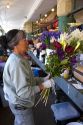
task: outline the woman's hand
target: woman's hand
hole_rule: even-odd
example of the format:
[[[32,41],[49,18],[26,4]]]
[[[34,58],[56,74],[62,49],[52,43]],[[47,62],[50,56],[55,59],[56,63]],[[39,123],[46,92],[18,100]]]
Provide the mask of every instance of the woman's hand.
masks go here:
[[[44,89],[45,89],[44,85],[42,84],[40,84],[39,87],[40,91]]]
[[[45,81],[41,84],[45,87],[43,88],[50,88],[55,86],[55,83],[53,79],[50,79]]]
[[[49,80],[51,76],[50,72],[45,78],[44,76],[44,81],[48,80],[48,78]]]

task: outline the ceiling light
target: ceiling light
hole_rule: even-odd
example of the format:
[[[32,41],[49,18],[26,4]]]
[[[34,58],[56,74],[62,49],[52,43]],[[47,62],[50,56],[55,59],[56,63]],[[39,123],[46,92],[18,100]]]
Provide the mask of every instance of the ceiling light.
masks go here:
[[[38,25],[38,20],[36,22]]]
[[[9,2],[6,6],[8,10],[10,7]]]
[[[43,15],[46,17],[47,17],[47,14]]]
[[[53,12],[56,10],[53,8],[50,10]]]

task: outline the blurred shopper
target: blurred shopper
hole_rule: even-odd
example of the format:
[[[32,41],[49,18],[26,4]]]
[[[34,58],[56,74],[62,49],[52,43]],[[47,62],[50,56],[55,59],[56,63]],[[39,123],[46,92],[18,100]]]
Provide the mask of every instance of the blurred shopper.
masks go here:
[[[5,36],[3,35],[1,36],[0,37],[0,55],[7,55],[7,42],[6,44],[7,41],[4,42],[5,38]]]
[[[34,54],[39,60],[40,50],[41,49],[39,49],[42,43],[38,37],[34,42],[34,48],[35,46]]]

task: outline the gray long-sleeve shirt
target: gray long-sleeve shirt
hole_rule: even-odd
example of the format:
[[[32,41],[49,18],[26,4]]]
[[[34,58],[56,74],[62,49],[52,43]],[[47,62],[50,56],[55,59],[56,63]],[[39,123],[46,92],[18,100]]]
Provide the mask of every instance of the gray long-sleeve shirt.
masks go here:
[[[39,93],[39,88],[37,84],[43,82],[43,79],[39,78],[39,79],[34,78],[33,74],[31,70],[30,65],[27,59],[25,59],[22,57],[13,53],[12,53],[8,59],[5,65],[3,75],[3,80],[4,86],[3,88],[5,96],[5,99],[9,101],[9,103],[15,104],[19,104],[27,107],[32,107],[34,105],[35,95],[38,91]]]

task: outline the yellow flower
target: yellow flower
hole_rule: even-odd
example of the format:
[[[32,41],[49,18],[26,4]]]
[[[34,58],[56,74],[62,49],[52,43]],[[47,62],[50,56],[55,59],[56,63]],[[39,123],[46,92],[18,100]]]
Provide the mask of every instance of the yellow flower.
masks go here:
[[[80,41],[78,41],[74,51],[75,51],[79,48],[80,44]]]
[[[67,44],[68,43],[64,40],[65,41],[61,41],[60,43],[62,46],[64,51]]]
[[[66,40],[67,34],[65,33],[63,34],[61,34],[61,40],[60,44],[62,45],[63,49],[64,51],[67,44]]]

